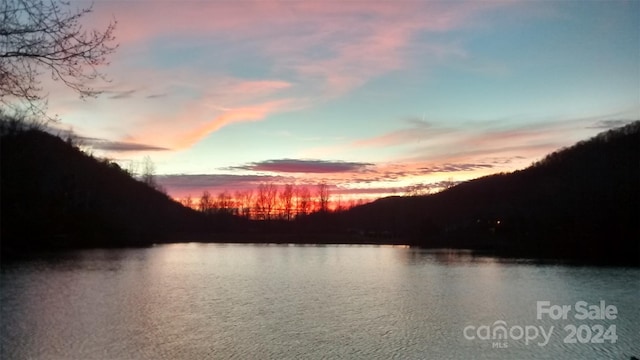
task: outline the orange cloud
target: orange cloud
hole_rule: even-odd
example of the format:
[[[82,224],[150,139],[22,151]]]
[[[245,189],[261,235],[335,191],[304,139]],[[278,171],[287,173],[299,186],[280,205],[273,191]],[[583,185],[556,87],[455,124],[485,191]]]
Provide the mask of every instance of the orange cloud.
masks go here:
[[[239,122],[258,121],[263,119],[273,112],[286,107],[288,100],[279,100],[241,108],[231,109],[216,117],[209,122],[183,135],[178,137],[174,144],[174,148],[182,149],[190,146],[196,143],[211,133],[223,127],[232,123]]]
[[[213,132],[233,123],[257,121],[263,120],[273,113],[286,110],[291,107],[291,100],[287,99],[269,101],[250,105],[231,108],[224,108],[195,103],[185,107],[182,112],[170,117],[149,119],[145,124],[137,127],[134,134],[127,136],[124,140],[131,142],[147,143],[170,148],[174,150],[186,149],[198,142]],[[211,115],[218,112],[218,115]]]
[[[115,141],[141,143],[159,147],[175,149],[185,149],[199,141],[209,134],[233,123],[263,120],[275,113],[299,108],[303,104],[284,93],[295,85],[290,82],[274,79],[247,80],[229,76],[200,74],[179,69],[164,72],[151,69],[143,69],[111,83],[99,99],[88,102],[80,102],[73,96],[53,99],[51,109],[66,119],[90,119],[92,126],[110,130],[101,132],[92,131],[91,135]],[[90,132],[80,128],[82,133]]]

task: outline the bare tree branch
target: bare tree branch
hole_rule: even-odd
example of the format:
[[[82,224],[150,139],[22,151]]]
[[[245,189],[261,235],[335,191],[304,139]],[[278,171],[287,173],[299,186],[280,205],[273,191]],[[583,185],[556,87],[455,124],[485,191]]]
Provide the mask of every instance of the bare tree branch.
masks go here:
[[[47,95],[42,94],[42,87],[38,77],[48,71],[53,80],[60,81],[79,94],[81,98],[94,97],[100,93],[89,85],[94,80],[108,81],[98,68],[108,64],[107,57],[116,50],[117,45],[110,45],[114,40],[116,21],[112,21],[103,32],[85,29],[80,22],[81,18],[92,11],[92,7],[70,11],[68,2],[52,0],[1,0],[0,5],[0,103],[6,106],[25,108],[35,114],[44,115]]]

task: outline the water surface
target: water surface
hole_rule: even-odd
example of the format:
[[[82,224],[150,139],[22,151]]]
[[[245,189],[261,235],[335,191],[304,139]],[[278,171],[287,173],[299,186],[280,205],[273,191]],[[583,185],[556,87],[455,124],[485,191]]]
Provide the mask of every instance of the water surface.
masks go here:
[[[537,264],[529,261],[508,260],[462,252],[441,251],[437,252],[403,247],[178,244],[139,249],[85,250],[3,265],[1,277],[1,359],[301,359],[340,358],[351,359],[582,359],[586,358],[627,359],[632,355],[640,357],[640,295],[640,269]],[[537,318],[537,300],[574,307],[578,300],[597,305],[602,300],[616,307],[617,315],[613,320],[576,320],[572,311],[566,319]],[[515,328],[510,339],[478,339],[479,326],[492,326],[501,319],[508,329],[527,326],[554,330],[547,343],[541,347],[542,335],[526,344]],[[565,344],[566,325],[616,327],[616,342]]]

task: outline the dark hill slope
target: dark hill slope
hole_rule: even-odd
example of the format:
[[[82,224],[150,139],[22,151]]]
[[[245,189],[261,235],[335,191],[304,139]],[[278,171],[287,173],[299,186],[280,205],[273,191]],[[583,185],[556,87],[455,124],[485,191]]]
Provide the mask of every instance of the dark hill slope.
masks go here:
[[[180,233],[198,231],[205,226],[200,214],[173,201],[166,195],[132,178],[116,164],[96,159],[86,154],[59,138],[44,132],[35,130],[24,130],[4,134],[1,138],[1,228],[3,256],[17,252],[55,248],[141,245],[168,240]]]
[[[540,257],[576,258],[609,262],[640,262],[640,121],[609,131],[565,149],[553,153],[525,170],[485,177],[466,182],[438,194],[420,197],[398,197],[386,198],[352,210],[346,216],[352,225],[376,232],[389,232],[409,239],[414,244],[427,247],[461,247],[477,249],[490,249],[507,254]]]

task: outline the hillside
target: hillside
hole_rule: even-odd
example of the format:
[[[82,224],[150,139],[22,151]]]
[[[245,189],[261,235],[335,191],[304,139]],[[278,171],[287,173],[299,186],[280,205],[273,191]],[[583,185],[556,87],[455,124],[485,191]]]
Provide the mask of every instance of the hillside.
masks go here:
[[[456,247],[493,250],[507,255],[561,258],[576,258],[591,261],[640,263],[640,121],[603,133],[591,139],[553,153],[527,169],[507,174],[499,174],[468,181],[443,192],[429,196],[384,198],[346,213],[347,223],[373,233],[386,233],[409,239],[412,244],[427,247]]]
[[[17,252],[72,247],[92,247],[135,246],[171,240],[186,232],[206,231],[202,215],[175,202],[166,195],[131,177],[116,164],[89,156],[60,138],[39,130],[20,130],[16,131],[3,131],[1,141],[1,236],[3,257]]]

